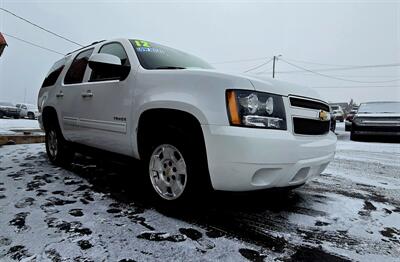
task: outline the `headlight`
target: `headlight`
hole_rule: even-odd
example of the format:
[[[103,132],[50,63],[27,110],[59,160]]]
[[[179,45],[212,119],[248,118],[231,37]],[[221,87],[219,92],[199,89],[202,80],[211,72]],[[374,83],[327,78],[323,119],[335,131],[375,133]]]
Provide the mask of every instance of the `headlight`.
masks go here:
[[[266,128],[273,129],[286,130],[286,119],[282,96],[247,90],[227,90],[226,94],[227,100],[228,116],[231,125],[240,126]]]

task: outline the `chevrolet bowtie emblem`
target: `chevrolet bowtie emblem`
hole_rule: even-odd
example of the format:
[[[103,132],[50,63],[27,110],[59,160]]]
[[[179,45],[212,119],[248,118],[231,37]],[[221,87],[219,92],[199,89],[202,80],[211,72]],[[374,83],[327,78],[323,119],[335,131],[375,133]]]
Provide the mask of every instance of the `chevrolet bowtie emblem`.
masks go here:
[[[323,110],[322,109],[319,113],[319,119],[322,121],[329,121],[330,119],[330,114],[327,112]]]

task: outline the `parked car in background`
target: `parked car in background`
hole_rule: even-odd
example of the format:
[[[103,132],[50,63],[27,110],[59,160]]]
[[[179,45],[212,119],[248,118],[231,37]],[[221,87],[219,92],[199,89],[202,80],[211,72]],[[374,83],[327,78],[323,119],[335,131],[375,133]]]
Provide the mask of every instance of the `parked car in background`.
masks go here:
[[[352,121],[354,117],[354,115],[357,113],[357,109],[353,109],[346,115],[345,126],[345,131],[351,131]]]
[[[359,108],[352,121],[351,136],[351,140],[357,140],[363,136],[393,136],[400,137],[400,102],[370,102],[361,104]]]
[[[0,100],[0,118],[7,117],[12,117],[17,119],[20,118],[20,109],[17,108],[14,104],[7,102],[1,102]]]
[[[28,117],[26,118],[33,119],[37,119],[39,115],[39,111],[37,106],[32,104],[18,103],[20,104],[16,104],[16,107],[20,109],[20,116],[23,118]]]
[[[230,74],[218,71],[201,59],[178,50],[158,44],[141,40],[117,39],[117,40],[97,42],[67,55],[55,63],[45,79],[39,92],[38,103],[41,114],[38,121],[45,132],[46,149],[49,160],[56,165],[67,165],[72,159],[75,150],[85,146],[133,157],[144,161],[148,168],[145,174],[153,193],[159,200],[172,201],[193,197],[204,196],[209,189],[233,191],[245,191],[269,188],[291,188],[300,186],[323,171],[334,157],[337,137],[330,130],[329,105],[321,99],[318,93],[312,89],[291,84],[260,76]],[[131,176],[142,174],[132,171]]]
[[[344,120],[344,112],[341,106],[339,105],[332,105],[331,108],[337,122],[338,121],[343,122]]]

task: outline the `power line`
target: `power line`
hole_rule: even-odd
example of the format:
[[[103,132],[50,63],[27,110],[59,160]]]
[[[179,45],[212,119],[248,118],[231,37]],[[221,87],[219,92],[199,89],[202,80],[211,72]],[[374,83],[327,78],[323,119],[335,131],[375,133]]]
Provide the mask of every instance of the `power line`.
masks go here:
[[[3,32],[2,33],[7,36],[15,39],[25,43],[42,49],[45,50],[64,56],[65,54],[62,53],[42,46],[31,42],[17,37]]]
[[[329,89],[346,88],[346,89],[349,88],[392,88],[390,87],[400,88],[400,85],[380,85],[376,86],[311,86],[311,88],[325,89],[323,88]]]
[[[12,12],[6,9],[0,7],[0,11],[1,10],[10,14],[16,17],[21,20],[26,22],[44,31],[60,38],[76,45],[82,47],[84,46],[72,40],[60,35],[49,30],[30,21],[20,16],[19,16]]]
[[[232,60],[217,62],[213,62],[209,64],[221,64],[236,63],[249,62],[254,61],[258,61],[267,59],[270,57],[264,57],[260,58],[244,59]]]
[[[396,79],[381,81],[363,81],[348,79],[337,77],[317,72],[297,65],[287,61],[286,60],[281,58],[282,61],[296,68],[312,73],[320,76],[337,80],[352,82],[359,83],[382,83],[395,82],[400,81],[400,78]]]
[[[323,63],[307,61],[294,59],[284,58],[287,60],[294,62],[309,64],[320,65],[325,66],[329,66],[346,67],[354,67],[363,66],[361,65],[349,65],[337,64],[333,64]]]
[[[263,66],[267,65],[269,63],[274,59],[272,58],[269,59],[269,60],[261,64],[251,68],[244,71],[243,73],[246,73],[257,69],[262,67]]]
[[[318,69],[314,69],[313,72],[317,72],[336,71],[341,71],[352,70],[361,69],[378,68],[395,67],[399,67],[400,65],[400,63],[394,63],[390,64],[384,64],[370,65],[358,66],[354,66],[338,68],[330,68]],[[290,71],[281,71],[276,73],[284,73],[288,74],[293,73],[304,73],[304,69],[300,70]]]

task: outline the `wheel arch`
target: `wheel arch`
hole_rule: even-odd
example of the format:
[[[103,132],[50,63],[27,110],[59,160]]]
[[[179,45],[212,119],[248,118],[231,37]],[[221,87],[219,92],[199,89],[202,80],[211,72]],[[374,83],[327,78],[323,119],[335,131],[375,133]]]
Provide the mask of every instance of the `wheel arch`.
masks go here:
[[[184,131],[190,130],[199,140],[203,149],[206,153],[205,140],[204,135],[201,126],[201,121],[192,113],[181,109],[169,108],[149,108],[141,113],[138,120],[136,136],[136,143],[138,155],[141,160],[144,157],[146,144],[153,134],[155,125],[164,125],[174,127],[180,129]]]
[[[57,112],[55,108],[51,106],[47,106],[43,108],[42,113],[42,121],[44,129],[45,130],[47,130],[51,122],[56,122],[60,128],[60,122],[59,124],[58,116]]]

